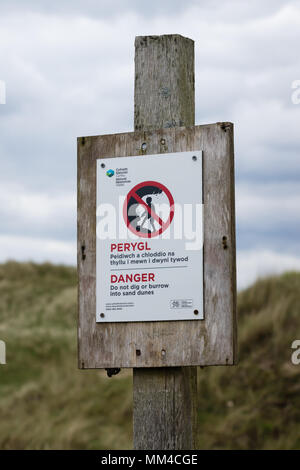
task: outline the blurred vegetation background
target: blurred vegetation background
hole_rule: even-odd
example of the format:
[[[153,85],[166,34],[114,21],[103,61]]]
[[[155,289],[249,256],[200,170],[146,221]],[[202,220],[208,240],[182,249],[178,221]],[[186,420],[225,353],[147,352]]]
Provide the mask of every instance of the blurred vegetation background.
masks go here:
[[[132,445],[132,377],[130,370],[123,370],[110,380],[103,371],[78,371],[77,366],[77,341],[76,337],[77,293],[75,268],[42,264],[8,262],[0,266],[0,337],[7,345],[7,365],[0,365],[0,449],[130,449]],[[260,280],[238,295],[239,331],[239,365],[235,367],[209,367],[199,370],[199,449],[300,449],[300,367],[291,364],[291,345],[294,339],[300,339],[299,313],[300,309],[300,273],[289,273]]]

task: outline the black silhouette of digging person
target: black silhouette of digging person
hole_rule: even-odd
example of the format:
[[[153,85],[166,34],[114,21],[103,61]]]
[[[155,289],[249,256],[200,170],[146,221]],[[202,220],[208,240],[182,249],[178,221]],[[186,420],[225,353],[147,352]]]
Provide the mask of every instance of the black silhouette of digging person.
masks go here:
[[[136,190],[136,194],[143,199],[144,203],[143,205],[137,203],[137,202],[133,195],[128,202],[127,213],[129,223],[135,228],[136,232],[144,233],[150,235],[155,231],[154,219],[151,214],[151,212],[155,207],[153,203],[153,195],[159,195],[163,192],[159,187],[152,185],[145,185]],[[144,206],[147,204],[148,208]]]
[[[136,227],[136,231],[140,232],[141,227],[143,227],[147,219],[149,222],[149,224],[151,228],[151,230],[148,229],[148,234],[150,234],[155,231],[155,228],[153,218],[151,214],[151,210],[154,210],[154,207],[152,203],[152,197],[148,196],[146,199],[146,202],[150,210],[148,211],[147,209],[147,213],[142,222],[141,225],[137,225]]]

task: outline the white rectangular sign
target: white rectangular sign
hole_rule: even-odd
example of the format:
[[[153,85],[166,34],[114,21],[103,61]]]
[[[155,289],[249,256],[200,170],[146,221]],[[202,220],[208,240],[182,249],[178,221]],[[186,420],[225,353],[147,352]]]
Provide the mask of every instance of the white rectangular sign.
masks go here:
[[[122,158],[107,158],[97,160],[97,231],[96,254],[97,261],[96,280],[96,322],[123,322],[203,319],[203,245],[202,198],[202,151],[194,151],[169,154],[147,155]]]

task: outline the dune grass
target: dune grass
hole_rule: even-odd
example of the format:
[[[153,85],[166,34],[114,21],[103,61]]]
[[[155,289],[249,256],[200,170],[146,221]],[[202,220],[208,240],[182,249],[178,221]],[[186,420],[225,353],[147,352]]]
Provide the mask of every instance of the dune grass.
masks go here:
[[[127,449],[132,447],[132,377],[130,371],[122,370],[120,374],[109,380],[103,371],[78,371],[77,366],[77,348],[76,331],[77,303],[76,272],[74,268],[44,264],[20,263],[11,262],[0,265],[0,339],[7,343],[7,364],[0,367],[0,449]],[[240,293],[238,298],[240,359],[238,367],[209,367],[199,370],[199,448],[214,449],[300,449],[300,366],[291,365],[291,342],[300,338],[300,273],[288,273],[284,275],[261,280],[248,289]]]

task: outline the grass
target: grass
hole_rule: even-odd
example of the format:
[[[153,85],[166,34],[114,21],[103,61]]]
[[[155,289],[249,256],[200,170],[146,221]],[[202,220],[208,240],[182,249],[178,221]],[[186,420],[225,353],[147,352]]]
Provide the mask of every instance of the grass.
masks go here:
[[[7,346],[7,365],[0,367],[0,449],[127,449],[132,447],[132,379],[130,371],[123,371],[116,377],[108,379],[103,371],[79,371],[77,367],[76,314],[77,306],[76,271],[72,268],[47,264],[24,264],[9,262],[0,266],[0,339],[5,341]],[[291,343],[300,337],[299,315],[300,307],[300,273],[288,273],[281,276],[262,279],[238,295],[240,361],[238,367],[209,367],[199,370],[199,448],[214,449],[300,449],[300,366],[291,365]]]

